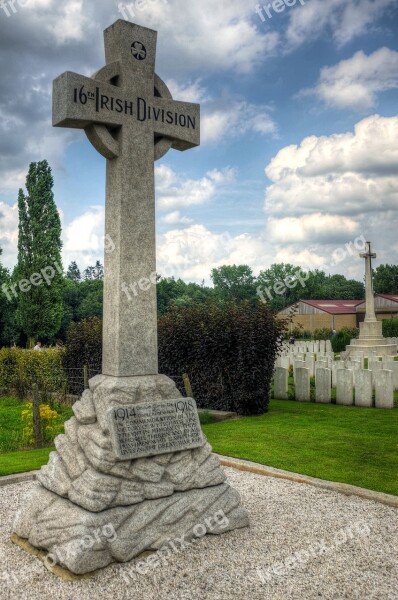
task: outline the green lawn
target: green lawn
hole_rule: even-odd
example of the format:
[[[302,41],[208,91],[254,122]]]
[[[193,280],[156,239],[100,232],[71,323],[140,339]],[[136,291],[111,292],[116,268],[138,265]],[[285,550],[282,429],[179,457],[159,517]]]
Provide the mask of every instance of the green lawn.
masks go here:
[[[23,429],[25,425],[21,417],[22,410],[26,409],[25,402],[12,397],[0,397],[0,476],[28,471],[38,469],[43,464],[47,462],[49,452],[54,448],[50,447],[37,450],[24,447],[23,436]],[[73,414],[71,409],[63,406],[55,405],[54,407],[61,416],[61,420],[65,421]],[[50,441],[47,445],[52,445]]]
[[[257,417],[247,417],[236,420],[204,425],[203,429],[213,447],[214,451],[223,455],[245,459],[270,466],[327,480],[342,482],[370,489],[398,495],[398,411],[341,406],[273,400],[268,414]]]
[[[30,450],[7,453],[8,454],[0,454],[0,476],[26,472],[39,469],[43,465],[47,463],[49,454],[55,448],[45,448],[37,450]]]
[[[23,430],[26,425],[22,419],[22,411],[26,409],[26,405],[27,401],[22,401],[13,397],[0,397],[0,452],[10,452],[18,450],[24,450],[29,448],[24,447]],[[61,424],[70,417],[73,413],[71,409],[67,407],[56,404],[53,407],[60,416],[59,421]]]
[[[228,456],[246,459],[259,463],[328,480],[347,483],[370,489],[398,495],[398,410],[386,410],[273,400],[270,405],[270,412],[259,417],[247,417],[236,420],[211,423],[212,417],[205,413],[201,418],[203,428],[215,452]],[[0,453],[0,476],[37,469],[48,461],[48,454],[53,448],[10,452],[10,445],[16,443],[22,407],[20,402],[11,398],[1,398],[0,403]],[[71,409],[64,409],[64,419],[69,417]]]

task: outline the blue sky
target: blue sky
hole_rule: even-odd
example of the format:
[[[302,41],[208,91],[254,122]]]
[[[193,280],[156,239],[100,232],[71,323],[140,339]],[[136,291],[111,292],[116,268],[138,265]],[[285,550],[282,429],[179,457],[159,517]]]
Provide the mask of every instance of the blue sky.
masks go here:
[[[224,264],[249,264],[256,273],[276,262],[290,262],[309,269],[329,265],[327,270],[362,279],[364,262],[349,253],[343,261],[341,249],[362,235],[371,240],[378,254],[377,262],[397,264],[398,188],[398,0],[289,0],[290,8],[280,0],[268,9],[272,17],[256,15],[256,3],[245,0],[201,0],[141,0],[137,3],[85,0],[23,0],[14,14],[6,0],[0,11],[0,242],[5,266],[13,267],[16,259],[17,224],[16,197],[31,161],[48,158],[54,172],[56,201],[62,215],[65,266],[73,259],[83,268],[103,256],[105,177],[105,160],[91,147],[83,132],[51,128],[51,80],[67,69],[89,75],[104,65],[102,31],[118,18],[126,18],[158,31],[157,71],[177,100],[201,102],[202,143],[199,148],[182,153],[171,151],[156,165],[158,271],[193,281],[209,280],[211,268]]]

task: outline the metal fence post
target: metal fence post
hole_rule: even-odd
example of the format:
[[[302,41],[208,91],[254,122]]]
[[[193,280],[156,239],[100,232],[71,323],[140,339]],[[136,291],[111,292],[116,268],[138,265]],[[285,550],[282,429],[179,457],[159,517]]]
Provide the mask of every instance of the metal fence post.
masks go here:
[[[88,366],[86,365],[85,364],[83,368],[84,380],[84,389],[89,389],[89,377]]]

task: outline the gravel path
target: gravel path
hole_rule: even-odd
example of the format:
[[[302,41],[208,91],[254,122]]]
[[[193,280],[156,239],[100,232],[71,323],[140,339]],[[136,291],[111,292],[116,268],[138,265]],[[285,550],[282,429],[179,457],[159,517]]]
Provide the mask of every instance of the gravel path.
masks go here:
[[[48,572],[40,561],[28,555],[9,541],[13,519],[25,493],[33,483],[14,484],[0,489],[1,534],[0,539],[0,599],[26,600],[113,600],[126,599],[159,600],[225,600],[229,599],[256,600],[309,600],[318,599],[398,600],[398,510],[387,506],[355,497],[347,497],[335,492],[320,490],[310,486],[226,469],[231,484],[240,491],[243,503],[250,513],[252,527],[216,536],[205,536],[182,550],[174,543],[176,550],[159,566],[142,575],[135,570],[136,560],[124,565],[112,565],[88,580],[66,583]],[[148,565],[144,561],[139,567],[143,572]]]

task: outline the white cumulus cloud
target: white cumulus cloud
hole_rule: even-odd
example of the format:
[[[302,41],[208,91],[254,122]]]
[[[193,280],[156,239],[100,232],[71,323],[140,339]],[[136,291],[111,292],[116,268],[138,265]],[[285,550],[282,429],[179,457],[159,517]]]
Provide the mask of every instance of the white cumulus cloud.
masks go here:
[[[275,134],[278,127],[270,115],[270,108],[265,105],[255,105],[247,102],[230,99],[224,100],[218,100],[210,102],[204,104],[202,113],[201,134],[203,142],[214,142],[219,141],[224,137],[238,137],[246,134],[252,132],[262,135],[270,135]]]
[[[326,35],[331,35],[338,46],[342,46],[368,31],[381,16],[389,9],[396,5],[396,0],[307,0],[304,6],[299,6],[294,10],[290,11],[290,21],[287,29],[286,36],[290,51],[303,44]]]
[[[396,141],[398,133],[398,116],[389,118],[372,115],[356,124],[354,131],[326,136],[311,136],[303,139],[299,145],[290,145],[280,150],[267,166],[265,172],[272,183],[266,188],[265,209],[267,217],[266,233],[268,237],[275,245],[275,262],[285,261],[307,267],[331,265],[330,257],[335,250],[363,236],[373,242],[379,257],[396,255],[396,229],[398,221],[398,154]],[[358,257],[346,254],[348,262],[334,267],[334,272],[341,272],[361,278],[364,268]]]
[[[211,270],[225,264],[250,264],[256,272],[271,259],[271,255],[263,238],[246,234],[231,236],[228,232],[216,233],[211,231],[201,224],[194,224],[184,229],[171,230],[159,237],[158,244],[158,271],[165,276],[179,276],[189,281],[200,281],[204,280],[209,284]]]
[[[196,205],[200,205],[210,201],[215,195],[220,188],[234,181],[235,177],[235,170],[229,167],[222,170],[215,169],[208,172],[201,178],[197,180],[189,179],[183,179],[177,176],[171,168],[163,164],[155,169],[156,176],[158,204],[161,209],[166,209]]]
[[[342,61],[334,66],[322,68],[318,84],[312,90],[306,90],[304,94],[313,93],[329,106],[343,109],[348,108],[362,110],[367,110],[375,106],[378,94],[384,91],[398,87],[398,52],[383,47],[368,56],[362,51],[358,51],[352,58]]]
[[[104,220],[105,214],[104,207],[100,206],[93,206],[70,222],[64,229],[63,234],[63,240],[64,244],[63,251],[64,266],[67,267],[70,262],[74,260],[82,267],[86,267],[95,263],[99,258],[103,263],[104,234]]]
[[[165,215],[161,219],[163,223],[170,225],[183,224],[189,224],[193,222],[193,220],[188,217],[181,215],[180,211],[178,210],[169,213]]]

